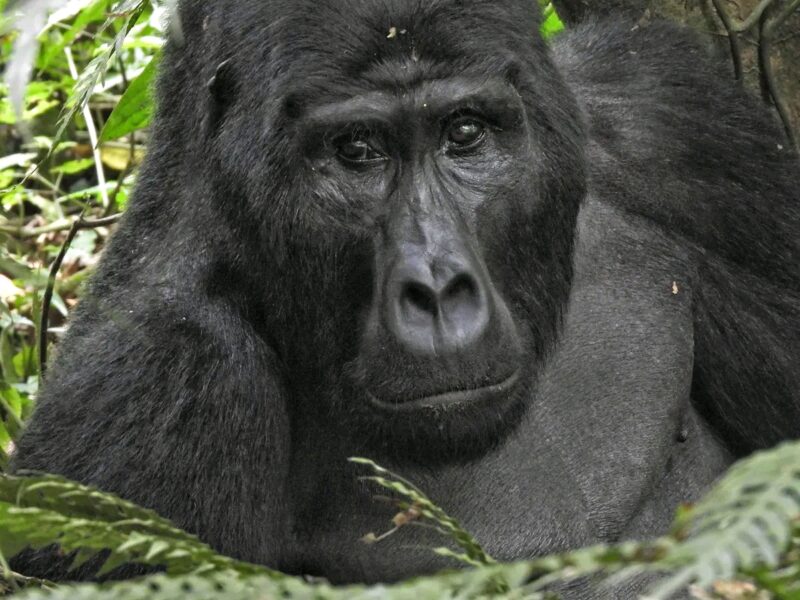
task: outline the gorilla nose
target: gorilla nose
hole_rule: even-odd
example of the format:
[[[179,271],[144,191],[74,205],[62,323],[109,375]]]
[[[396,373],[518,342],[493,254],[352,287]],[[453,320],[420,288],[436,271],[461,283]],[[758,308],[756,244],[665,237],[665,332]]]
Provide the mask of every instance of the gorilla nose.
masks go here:
[[[398,266],[392,278],[393,283],[387,299],[390,307],[389,328],[399,342],[414,352],[429,354],[439,354],[466,349],[480,338],[489,326],[491,312],[486,289],[479,274],[468,265],[431,266],[420,260],[409,260]]]

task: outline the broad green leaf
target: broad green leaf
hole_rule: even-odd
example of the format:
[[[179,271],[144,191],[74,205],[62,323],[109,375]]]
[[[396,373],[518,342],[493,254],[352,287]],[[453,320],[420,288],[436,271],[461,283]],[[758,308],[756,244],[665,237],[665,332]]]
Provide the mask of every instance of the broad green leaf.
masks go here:
[[[18,377],[23,378],[33,373],[32,369],[35,369],[35,348],[32,346],[23,346],[20,352],[19,352],[13,357],[13,361],[14,368]]]
[[[2,420],[0,420],[0,457],[5,456],[11,441],[11,437],[6,426]]]
[[[104,29],[112,24],[120,13],[126,15],[124,23],[115,37],[112,43],[104,45],[79,76],[69,97],[62,110],[55,139],[60,139],[72,119],[88,102],[95,89],[107,71],[110,60],[121,47],[125,38],[135,25],[144,10],[146,0],[125,0],[117,6],[101,28]]]
[[[119,138],[147,126],[150,122],[153,112],[152,85],[157,69],[159,55],[155,55],[142,72],[130,84],[128,88],[111,114],[100,135],[100,141],[107,141]]]
[[[22,398],[17,390],[9,386],[2,386],[0,389],[0,408],[7,412],[11,417],[19,422],[22,416],[23,402]]]
[[[94,165],[94,160],[90,157],[85,159],[78,159],[65,162],[51,169],[52,172],[67,175],[79,173],[88,169]]]

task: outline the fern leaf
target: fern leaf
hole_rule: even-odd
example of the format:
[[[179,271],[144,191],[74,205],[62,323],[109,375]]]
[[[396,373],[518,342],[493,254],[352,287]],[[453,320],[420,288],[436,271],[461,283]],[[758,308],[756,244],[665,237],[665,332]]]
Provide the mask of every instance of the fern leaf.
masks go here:
[[[429,499],[421,490],[400,476],[378,465],[373,461],[362,458],[350,458],[351,462],[370,467],[377,475],[362,478],[377,484],[406,498],[411,504],[400,504],[401,508],[406,509],[413,507],[418,510],[421,516],[430,520],[450,536],[453,540],[465,553],[464,557],[472,564],[489,565],[497,563],[465,529],[453,518]]]
[[[27,546],[37,549],[58,543],[65,552],[78,551],[77,561],[85,560],[103,550],[112,551],[103,568],[103,572],[119,565],[132,562],[165,567],[169,574],[193,573],[198,570],[236,572],[243,575],[272,574],[268,569],[219,555],[195,537],[179,529],[155,513],[109,494],[54,476],[31,478],[0,475],[0,555],[12,556]]]
[[[659,600],[667,599],[690,583],[707,589],[714,581],[733,578],[738,572],[777,567],[792,538],[793,524],[800,514],[800,442],[785,444],[767,452],[760,452],[734,465],[728,473],[696,507],[677,524],[676,533],[679,537],[689,536],[685,542],[675,545],[667,557],[653,564],[654,568],[678,570],[653,589],[647,597]]]
[[[380,599],[403,600],[440,599],[463,600],[479,599],[540,600],[543,596],[536,594],[521,594],[517,592],[495,591],[499,581],[512,583],[512,589],[518,590],[529,571],[524,564],[486,567],[479,569],[416,579],[393,585],[335,587],[325,584],[311,585],[298,578],[287,577],[279,579],[261,575],[243,578],[234,573],[221,572],[208,576],[187,575],[175,577],[154,575],[135,580],[103,585],[89,584],[63,586],[50,590],[31,590],[14,596],[20,600],[220,600],[263,600],[275,598],[302,600],[376,600]]]

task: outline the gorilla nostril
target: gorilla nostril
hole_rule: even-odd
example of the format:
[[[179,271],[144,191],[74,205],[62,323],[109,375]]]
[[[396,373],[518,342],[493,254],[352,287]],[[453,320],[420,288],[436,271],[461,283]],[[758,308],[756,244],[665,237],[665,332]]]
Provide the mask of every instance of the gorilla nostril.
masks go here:
[[[441,319],[447,332],[446,336],[451,344],[462,346],[479,338],[489,324],[490,318],[490,311],[480,281],[471,273],[465,272],[459,274],[452,279],[441,293],[440,304]]]
[[[402,295],[403,303],[407,309],[410,308],[434,317],[438,315],[439,309],[435,291],[423,284],[416,282],[409,282],[404,285]]]
[[[442,298],[443,302],[455,303],[468,302],[478,297],[479,294],[477,282],[468,274],[462,273],[455,277],[446,287],[442,293]]]

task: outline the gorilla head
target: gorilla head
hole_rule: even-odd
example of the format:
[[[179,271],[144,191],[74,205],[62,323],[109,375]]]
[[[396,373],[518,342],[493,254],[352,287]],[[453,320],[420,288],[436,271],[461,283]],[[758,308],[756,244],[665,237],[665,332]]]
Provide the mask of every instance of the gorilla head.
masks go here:
[[[533,1],[506,2],[500,10],[487,10],[484,2],[355,2],[344,11],[337,2],[314,2],[303,9],[296,3],[237,3],[232,28],[220,37],[236,41],[213,58],[225,60],[223,94],[214,93],[212,142],[204,146],[214,198],[240,229],[243,211],[253,224],[253,256],[259,264],[262,288],[250,301],[282,308],[265,314],[265,325],[306,408],[358,426],[351,433],[369,440],[373,449],[424,462],[472,458],[506,435],[519,419],[536,372],[556,336],[569,289],[575,220],[584,189],[581,121],[575,105],[536,36],[538,8]]]
[[[594,23],[575,30],[549,48],[539,37],[535,0],[225,0],[180,2],[184,41],[165,48],[152,141],[134,198],[60,349],[16,458],[17,467],[54,472],[107,489],[156,510],[229,555],[337,581],[390,581],[452,564],[408,547],[442,544],[429,530],[406,528],[373,548],[359,542],[364,533],[382,530],[392,514],[345,459],[362,454],[403,472],[470,530],[495,557],[508,560],[662,532],[678,503],[693,500],[739,455],[800,433],[800,226],[797,158],[779,143],[779,132],[765,108],[732,85],[687,32],[666,24]]]

